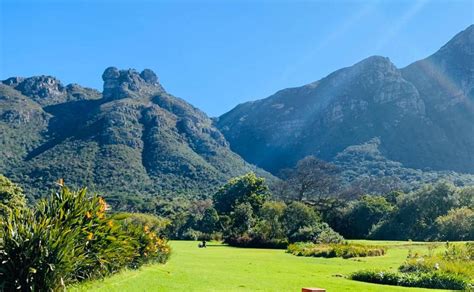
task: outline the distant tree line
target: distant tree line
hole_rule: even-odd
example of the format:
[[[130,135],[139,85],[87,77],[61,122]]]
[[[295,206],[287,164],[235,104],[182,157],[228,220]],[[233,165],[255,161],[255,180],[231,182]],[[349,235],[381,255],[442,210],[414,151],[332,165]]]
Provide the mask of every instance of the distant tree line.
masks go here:
[[[366,179],[357,181],[353,184],[347,184],[341,179],[339,169],[331,164],[310,156],[300,161],[294,168],[284,170],[278,183],[269,188],[263,179],[251,173],[232,179],[218,190],[211,198],[189,201],[180,197],[168,198],[152,198],[141,211],[150,212],[169,219],[171,223],[168,227],[167,233],[170,238],[183,239],[219,238],[231,244],[242,246],[257,246],[282,247],[292,242],[302,241],[325,242],[336,242],[342,240],[342,236],[349,239],[434,240],[474,240],[474,187],[457,187],[447,182],[439,182],[435,185],[426,185],[422,188],[412,192],[403,192],[397,189],[397,184],[392,181]],[[367,188],[372,191],[364,192]]]

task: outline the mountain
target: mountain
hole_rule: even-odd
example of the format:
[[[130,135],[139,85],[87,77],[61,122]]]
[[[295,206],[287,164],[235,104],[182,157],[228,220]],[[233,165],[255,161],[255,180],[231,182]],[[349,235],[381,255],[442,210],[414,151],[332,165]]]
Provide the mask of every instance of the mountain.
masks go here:
[[[306,155],[314,155],[328,161],[335,161],[337,155],[350,146],[361,145],[378,138],[377,148],[387,160],[400,163],[405,167],[415,169],[474,173],[474,24],[456,36],[432,56],[401,69],[392,64],[388,58],[377,56],[370,57],[350,67],[341,69],[318,81],[299,87],[282,90],[267,98],[239,105],[216,120],[216,124],[229,142],[232,149],[248,161],[275,174],[283,168],[291,166]]]
[[[119,70],[111,66],[103,72],[104,88],[102,93],[74,84],[63,86],[59,80],[50,76],[39,76],[28,78],[13,77],[0,82],[0,172],[23,185],[31,197],[41,197],[58,178],[63,178],[71,186],[88,186],[95,191],[104,192],[110,196],[121,197],[147,196],[170,193],[184,193],[190,195],[208,195],[229,178],[251,171],[272,179],[271,175],[247,163],[240,157],[231,151],[225,138],[206,115],[183,100],[167,93],[153,71],[146,69],[140,73],[134,70]]]

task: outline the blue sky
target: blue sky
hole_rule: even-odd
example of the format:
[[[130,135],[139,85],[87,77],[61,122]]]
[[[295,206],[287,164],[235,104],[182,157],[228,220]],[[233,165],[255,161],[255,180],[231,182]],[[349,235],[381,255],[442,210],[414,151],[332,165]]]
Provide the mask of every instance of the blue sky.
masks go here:
[[[106,67],[113,66],[121,68],[152,69],[158,74],[160,81],[168,92],[183,98],[212,116],[220,115],[242,102],[264,98],[283,88],[298,86],[317,80],[342,67],[349,66],[371,55],[387,55],[399,68],[432,54],[453,36],[474,22],[474,1],[165,1],[65,1],[46,1],[0,0],[0,80],[11,76],[54,75],[67,84],[72,82],[98,89],[102,88],[101,74]]]

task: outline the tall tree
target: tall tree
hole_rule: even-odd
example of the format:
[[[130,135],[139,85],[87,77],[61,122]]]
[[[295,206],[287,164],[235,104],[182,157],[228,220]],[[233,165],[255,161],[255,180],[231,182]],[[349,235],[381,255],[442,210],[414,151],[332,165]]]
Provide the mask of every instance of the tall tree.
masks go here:
[[[298,162],[294,168],[283,170],[281,175],[284,180],[278,187],[277,190],[284,199],[302,201],[311,203],[331,195],[337,192],[341,185],[338,168],[334,165],[319,159],[314,156],[308,156]]]
[[[258,212],[263,204],[270,195],[269,187],[265,183],[265,178],[257,177],[253,171],[242,176],[231,179],[231,180],[218,190],[214,197],[215,208],[220,215],[229,215],[237,205],[248,203],[252,208],[254,212]]]

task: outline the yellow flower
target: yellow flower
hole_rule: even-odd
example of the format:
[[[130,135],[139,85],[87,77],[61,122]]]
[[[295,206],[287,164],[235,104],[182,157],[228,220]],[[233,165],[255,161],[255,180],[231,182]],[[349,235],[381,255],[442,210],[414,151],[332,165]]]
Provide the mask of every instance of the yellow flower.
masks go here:
[[[88,237],[87,235],[87,240],[89,240],[89,241],[93,239],[93,233],[89,232]]]
[[[114,225],[112,220],[109,220],[107,224],[108,224],[109,227],[113,227]]]
[[[91,217],[92,219],[92,216],[90,212],[88,210],[86,213],[86,218],[90,219]]]

